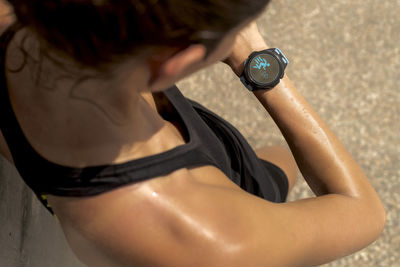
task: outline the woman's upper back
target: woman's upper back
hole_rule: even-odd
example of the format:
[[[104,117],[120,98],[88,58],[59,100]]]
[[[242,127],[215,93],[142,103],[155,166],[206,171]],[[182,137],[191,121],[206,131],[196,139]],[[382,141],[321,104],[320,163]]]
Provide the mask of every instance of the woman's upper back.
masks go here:
[[[231,256],[242,249],[242,238],[247,231],[236,231],[247,224],[244,217],[238,217],[232,205],[239,207],[244,205],[231,203],[232,200],[240,202],[242,192],[218,167],[206,166],[178,169],[165,176],[156,176],[149,180],[124,186],[93,197],[65,197],[49,195],[47,197],[61,224],[72,249],[82,261],[93,266],[124,266],[134,264],[144,266],[148,265],[187,266],[195,258],[198,265],[211,266],[227,260],[226,255]],[[62,139],[59,146],[52,143],[68,129],[63,124],[68,124],[68,120],[57,121],[59,114],[49,106],[47,111],[34,105],[35,96],[30,94],[32,90],[36,89],[29,73],[20,72],[15,74],[7,73],[7,91],[11,94],[12,110],[18,119],[17,124],[22,128],[22,134],[38,155],[57,163],[57,155],[64,150],[72,151],[74,147],[62,146]],[[166,144],[172,146],[169,150],[186,142],[184,135],[179,136],[179,132],[175,127],[175,132],[170,128],[155,140],[149,140],[165,150],[165,144],[161,140],[168,140],[169,133],[172,141]],[[8,113],[2,113],[2,122],[12,120]],[[45,152],[46,146],[59,152],[52,155]],[[30,157],[28,151],[19,151],[21,157]],[[11,56],[9,61],[11,66],[17,58]],[[236,266],[242,266],[243,262],[235,261]],[[71,137],[78,138],[73,132],[68,132]],[[9,45],[9,52],[17,46]],[[152,150],[154,154],[165,152]],[[234,258],[228,261],[234,266]],[[66,107],[59,103],[59,109]],[[60,123],[57,127],[50,123]],[[3,83],[1,90],[5,91]],[[1,102],[4,103],[4,93]],[[18,151],[13,151],[15,157]],[[51,178],[57,181],[57,176]],[[74,118],[79,120],[83,116]],[[44,103],[42,98],[39,103]],[[30,163],[25,161],[25,166]]]

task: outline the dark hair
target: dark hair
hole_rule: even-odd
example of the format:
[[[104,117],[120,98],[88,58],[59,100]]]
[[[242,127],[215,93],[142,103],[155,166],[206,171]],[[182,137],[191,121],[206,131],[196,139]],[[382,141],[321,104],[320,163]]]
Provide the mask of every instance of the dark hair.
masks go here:
[[[186,46],[192,43],[202,43],[210,50],[223,38],[226,33],[246,19],[257,14],[268,4],[269,0],[8,0],[14,7],[14,11],[18,20],[22,25],[30,27],[40,38],[43,44],[67,55],[81,65],[99,69],[112,63],[121,61],[127,54],[136,55],[141,53],[147,48],[163,45]]]

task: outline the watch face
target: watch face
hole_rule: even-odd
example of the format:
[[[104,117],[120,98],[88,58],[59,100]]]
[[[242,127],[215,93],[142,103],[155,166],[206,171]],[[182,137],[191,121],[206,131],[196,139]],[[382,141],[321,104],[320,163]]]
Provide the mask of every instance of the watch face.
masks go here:
[[[249,65],[249,74],[251,79],[255,82],[259,84],[268,84],[276,80],[279,74],[280,66],[276,58],[269,54],[259,54],[252,59]]]

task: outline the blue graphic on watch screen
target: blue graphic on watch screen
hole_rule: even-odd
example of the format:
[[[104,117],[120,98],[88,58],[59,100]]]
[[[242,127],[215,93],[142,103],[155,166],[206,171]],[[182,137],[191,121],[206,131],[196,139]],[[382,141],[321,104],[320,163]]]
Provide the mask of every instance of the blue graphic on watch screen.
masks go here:
[[[255,61],[256,65],[252,67],[260,70],[262,69],[266,72],[262,72],[261,74],[266,80],[268,77],[268,72],[267,74],[266,69],[268,66],[269,68],[271,64],[267,62],[267,60],[266,59],[261,57],[262,56],[257,56],[259,57],[256,57],[254,61]]]
[[[267,69],[265,68],[270,66],[270,63],[267,62],[265,58],[263,58],[260,56],[259,56],[255,58],[255,61],[256,65],[252,67],[254,68],[261,69],[262,67],[265,71]]]
[[[255,57],[251,60],[250,67],[250,74],[252,78],[255,82],[263,84],[265,83],[269,83],[275,80],[279,73],[279,64],[276,58],[269,54],[260,54]]]

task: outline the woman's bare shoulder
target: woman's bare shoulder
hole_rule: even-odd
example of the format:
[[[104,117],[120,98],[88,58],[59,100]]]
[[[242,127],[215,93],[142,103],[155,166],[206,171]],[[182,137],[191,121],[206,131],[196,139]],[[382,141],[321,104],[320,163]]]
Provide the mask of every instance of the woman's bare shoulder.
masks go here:
[[[119,188],[94,197],[84,198],[63,198],[48,196],[49,201],[60,221],[72,249],[82,261],[89,266],[96,266],[98,259],[108,255],[103,261],[112,262],[116,266],[189,266],[191,261],[197,261],[196,266],[213,266],[205,263],[222,261],[225,247],[229,254],[230,244],[237,244],[241,241],[242,231],[237,231],[244,223],[245,217],[234,217],[228,218],[231,204],[229,200],[232,192],[237,192],[241,190],[224,176],[222,172],[211,166],[204,166],[189,170],[185,168],[177,170],[170,174]],[[81,253],[79,249],[83,244],[92,251],[90,255]],[[198,253],[206,253],[199,257]]]

